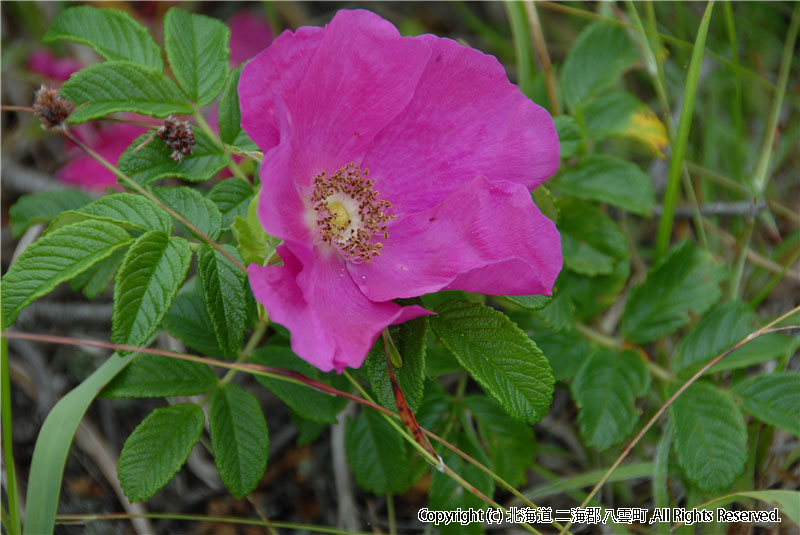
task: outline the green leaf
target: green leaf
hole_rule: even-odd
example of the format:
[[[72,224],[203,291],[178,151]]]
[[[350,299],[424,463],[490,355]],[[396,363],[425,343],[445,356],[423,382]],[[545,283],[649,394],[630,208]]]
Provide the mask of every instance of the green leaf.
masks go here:
[[[222,225],[226,228],[230,227],[236,216],[246,217],[249,205],[254,196],[254,192],[252,186],[240,178],[233,177],[224,180],[215,185],[208,194],[208,198],[215,203],[221,213],[223,218]]]
[[[125,370],[114,378],[101,392],[100,397],[111,398],[142,398],[195,395],[207,392],[214,388],[219,380],[217,376],[208,365],[156,355],[140,354]]]
[[[573,118],[567,115],[561,115],[554,118],[554,122],[557,132],[560,145],[560,157],[563,159],[571,158],[576,152],[578,147],[582,141],[582,138],[579,127]]]
[[[470,507],[477,509],[484,509],[487,505],[479,498],[463,488],[446,474],[438,471],[432,471],[431,484],[429,494],[429,508],[433,510],[454,510],[460,508],[467,511]],[[442,456],[444,463],[489,498],[493,495],[495,486],[492,478],[448,449],[443,449]],[[483,450],[470,437],[463,433],[447,437],[453,444],[485,466],[491,465],[491,461]],[[442,534],[462,534],[483,533],[483,526],[479,523],[471,523],[466,526],[457,523],[448,525],[440,524],[439,529]]]
[[[64,83],[60,91],[63,97],[75,103],[76,107],[67,122],[74,124],[80,123],[115,112],[124,111],[131,111],[158,117],[164,117],[171,114],[187,114],[192,112],[191,105],[175,83],[160,72],[140,65],[122,61],[109,61],[96,64],[83,69],[72,75],[68,81]]]
[[[120,156],[118,163],[119,169],[140,185],[148,185],[160,179],[168,177],[176,177],[193,182],[200,182],[208,180],[225,167],[230,164],[230,158],[221,147],[200,130],[193,129],[196,142],[190,154],[182,158],[180,162],[174,161],[171,156],[172,151],[159,137],[152,137],[148,143],[141,147],[144,141],[153,134],[146,133],[138,137]]]
[[[586,199],[606,202],[636,214],[651,217],[655,202],[654,191],[650,177],[635,164],[612,156],[597,154],[582,160],[579,166],[562,173],[557,189],[565,193]]]
[[[59,400],[47,416],[37,438],[30,469],[26,499],[26,514],[23,533],[27,535],[39,535],[45,533],[53,533],[65,465],[75,433],[89,406],[101,389],[131,362],[134,356],[120,357],[115,354],[109,358],[85,380]]]
[[[621,322],[621,330],[625,338],[635,343],[646,343],[671,333],[690,322],[690,313],[701,315],[713,305],[722,295],[718,284],[723,276],[723,271],[713,263],[709,254],[697,249],[693,243],[688,241],[679,245],[660,263],[649,270],[646,281],[632,290],[624,311]]]
[[[590,353],[590,347],[586,339],[573,329],[554,331],[542,329],[536,332],[533,338],[538,346],[548,358],[556,380],[569,380],[577,374]]]
[[[64,211],[76,209],[88,203],[93,199],[81,190],[67,189],[49,190],[23,196],[9,208],[10,226],[11,233],[13,238],[19,238],[27,229],[33,225],[50,221]]]
[[[745,425],[741,413],[732,400],[715,386],[705,382],[698,382],[691,385],[674,403],[670,408],[670,416],[674,430],[674,449],[679,464],[689,478],[705,491],[718,491],[729,487],[744,468],[747,455],[747,438]]]
[[[219,347],[211,320],[208,314],[205,299],[199,282],[196,277],[192,277],[179,291],[170,308],[164,320],[163,324],[170,334],[204,356],[213,357],[223,357],[223,352]]]
[[[354,419],[348,418],[345,430],[345,443],[347,458],[356,482],[363,488],[377,495],[404,493],[412,483],[409,470],[410,458],[407,444],[400,434],[379,414],[373,410],[365,409]]]
[[[525,484],[527,468],[533,463],[536,443],[533,431],[529,426],[512,420],[495,401],[485,396],[467,396],[464,400],[465,407],[475,416],[480,434],[487,447],[494,471],[503,479],[515,488]]]
[[[449,350],[479,384],[498,400],[505,410],[514,418],[531,424],[540,420],[546,413],[552,400],[554,380],[548,361],[533,341],[501,312],[481,304],[451,299],[436,308],[437,316],[433,316],[430,321],[435,332]]]
[[[97,263],[82,273],[78,275],[69,283],[73,291],[81,291],[87,298],[91,300],[95,299],[104,293],[113,279],[116,271],[123,259],[127,249],[118,249],[110,256]]]
[[[796,524],[800,524],[800,492],[795,490],[753,490],[749,491],[739,491],[713,500],[703,505],[708,509],[715,509],[742,498],[760,500],[780,509],[790,520]]]
[[[559,288],[557,295],[563,293],[568,295],[567,299],[573,308],[572,316],[569,320],[571,325],[577,319],[581,321],[589,321],[595,316],[613,304],[620,300],[620,294],[626,286],[630,273],[630,258],[627,256],[616,260],[612,266],[612,272],[607,275],[586,276],[578,274],[570,270],[563,270],[556,282],[556,287]]]
[[[238,84],[243,64],[229,72],[218,106],[218,129],[220,137],[224,143],[234,145],[239,134],[243,132],[241,125],[241,115],[238,94]]]
[[[201,245],[197,252],[198,262],[198,271],[206,301],[207,309],[219,346],[228,358],[237,355],[241,347],[247,325],[246,298],[246,275],[219,251],[206,245]],[[234,258],[239,256],[235,249],[229,245],[222,245]]]
[[[547,326],[555,331],[559,331],[571,328],[575,321],[575,308],[570,299],[569,294],[564,291],[556,292],[556,293],[544,308],[539,311],[537,315]]]
[[[751,366],[784,356],[788,358],[800,345],[800,338],[786,336],[779,333],[770,333],[751,340],[716,364],[710,369],[710,373]]]
[[[154,187],[150,188],[151,193],[176,212],[189,221],[210,238],[214,240],[218,237],[221,231],[222,216],[217,206],[195,189],[184,186],[177,187]]]
[[[539,295],[531,295],[527,296],[506,296],[504,297],[519,306],[528,310],[539,310],[545,307],[551,300],[553,296]]]
[[[650,148],[655,155],[664,158],[662,151],[669,143],[667,136],[666,127],[660,120],[657,115],[636,97],[630,93],[619,91],[611,91],[606,93],[602,93],[592,98],[586,103],[582,114],[584,118],[587,137],[600,141],[612,136],[631,139],[641,143]]]
[[[177,237],[170,238],[162,232],[152,231],[140,236],[129,249],[115,278],[112,324],[112,339],[113,343],[137,346],[146,345],[157,330],[168,311],[176,294],[186,277],[191,261],[191,250],[187,241]]]
[[[115,9],[100,9],[89,6],[80,6],[66,9],[61,12],[43,38],[45,43],[61,40],[69,40],[90,46],[105,59],[129,61],[160,71],[164,69],[160,49],[146,29],[133,19],[128,13]]]
[[[63,227],[38,239],[27,248],[9,269],[2,280],[2,309],[5,328],[14,323],[20,311],[36,299],[48,293],[61,283],[69,280],[132,241],[127,232],[115,225],[100,221],[84,221]]]
[[[66,224],[87,219],[93,219],[105,221],[129,228],[141,231],[160,231],[168,235],[173,233],[173,224],[172,217],[160,207],[142,195],[127,193],[115,193],[113,194],[105,195],[79,209],[65,212],[55,219],[48,229],[49,232]]]
[[[628,68],[638,60],[639,54],[624,29],[600,21],[588,26],[579,36],[572,46],[565,60],[560,73],[560,78],[564,98],[571,110],[575,110],[580,101],[591,95],[602,91]]]
[[[164,41],[167,57],[173,73],[188,96],[201,107],[212,102],[221,91],[227,76],[230,52],[228,46],[230,31],[228,27],[220,21],[203,15],[191,14],[174,6],[167,13],[164,19]]]
[[[647,392],[650,376],[646,365],[635,351],[622,351],[600,350],[591,355],[580,370],[572,385],[572,394],[579,409],[578,421],[581,433],[588,445],[603,450],[622,441],[632,430],[639,416],[635,406],[635,398]]]
[[[118,475],[122,489],[131,502],[137,502],[151,497],[168,483],[185,462],[202,433],[205,421],[205,416],[201,407],[189,402],[155,410],[141,422],[125,442],[118,463]]]
[[[628,254],[627,240],[616,224],[605,214],[591,204],[571,199],[564,199],[560,204],[562,216],[558,225],[562,240],[562,252],[565,266],[574,272],[590,276],[612,274],[617,260],[627,258]]]
[[[254,490],[265,471],[269,452],[269,438],[267,424],[259,402],[253,395],[233,383],[228,383],[213,392],[209,407],[209,422],[214,458],[223,482],[234,497],[239,500]]]
[[[733,389],[734,393],[742,399],[742,408],[757,419],[768,424],[782,428],[800,437],[800,392],[800,372],[777,372],[750,377],[736,384]]]
[[[248,207],[246,220],[239,216],[235,216],[232,229],[238,243],[237,248],[247,264],[254,263],[258,265],[264,265],[267,259],[272,255],[280,240],[265,233],[258,217],[257,209],[259,201],[257,195],[252,198]]]
[[[339,398],[313,389],[309,387],[256,374],[255,379],[263,386],[272,392],[300,416],[305,419],[320,423],[336,423],[338,414],[343,408],[347,401],[343,398]],[[250,361],[262,365],[277,368],[296,371],[313,380],[322,381],[323,377],[319,371],[295,355],[289,348],[271,345],[267,345],[256,351]]]
[[[425,368],[426,335],[428,323],[427,317],[423,316],[398,325],[389,326],[389,331],[396,346],[402,358],[402,368],[393,367],[398,382],[412,411],[416,411],[423,397]],[[364,371],[379,403],[390,410],[396,410],[396,402],[387,367],[383,340],[380,336],[366,357]]]
[[[753,329],[754,314],[747,304],[740,301],[724,302],[706,313],[698,323],[682,341],[678,349],[673,365],[673,369],[676,373],[685,372],[692,374],[710,360],[729,348],[749,334]]]

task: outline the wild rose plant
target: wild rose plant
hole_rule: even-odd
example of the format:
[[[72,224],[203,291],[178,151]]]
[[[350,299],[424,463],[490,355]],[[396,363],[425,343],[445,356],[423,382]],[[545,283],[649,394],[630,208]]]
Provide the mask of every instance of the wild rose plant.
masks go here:
[[[25,532],[52,532],[66,453],[82,415],[93,398],[190,398],[153,410],[126,439],[116,467],[121,488],[131,502],[149,499],[172,480],[198,442],[211,451],[221,479],[235,498],[252,497],[268,466],[269,432],[260,396],[268,389],[283,402],[305,441],[317,437],[325,424],[341,424],[353,479],[366,491],[385,497],[391,524],[394,495],[406,492],[431,468],[424,485],[432,511],[498,507],[493,494],[502,486],[532,508],[536,505],[519,492],[535,459],[535,425],[549,413],[558,380],[563,404],[571,395],[582,450],[611,451],[640,428],[634,446],[667,407],[670,425],[651,450],[659,452],[654,484],[667,495],[666,474],[680,475],[681,493],[710,498],[733,486],[749,461],[744,411],[763,422],[796,433],[798,374],[778,372],[729,383],[697,379],[753,326],[754,312],[736,296],[719,304],[724,271],[709,252],[686,240],[668,249],[674,211],[665,200],[656,241],[641,255],[626,221],[654,213],[656,191],[636,161],[664,156],[668,130],[648,106],[620,88],[624,71],[642,66],[630,33],[601,21],[587,26],[558,68],[559,86],[548,69],[540,92],[520,67],[520,90],[497,58],[451,39],[428,34],[404,37],[391,22],[367,10],[339,10],[322,26],[302,26],[273,37],[266,19],[244,11],[222,21],[172,6],[163,18],[163,50],[147,29],[124,11],[82,5],[61,10],[43,41],[88,44],[103,60],[87,66],[37,50],[27,66],[54,81],[38,92],[33,110],[46,131],[62,136],[69,149],[58,176],[67,183],[111,192],[93,199],[77,189],[23,196],[9,210],[13,237],[50,224],[12,263],[2,280],[2,328],[24,325],[24,308],[64,282],[94,300],[113,290],[111,344],[6,330],[5,337],[100,345],[116,352],[53,410],[39,434],[27,488]],[[795,351],[797,341],[774,332],[758,354],[735,353],[722,370],[751,366]],[[519,521],[568,529],[544,509]],[[611,153],[614,139],[637,144],[630,162]],[[511,19],[537,30],[538,19],[508,4]],[[161,350],[162,332],[170,335],[181,351]],[[341,416],[348,400],[363,407],[353,418]],[[442,530],[482,530],[482,521]],[[653,267],[631,276],[631,265],[644,266],[644,257]],[[781,508],[795,496],[770,497]],[[642,429],[641,412],[654,416]]]

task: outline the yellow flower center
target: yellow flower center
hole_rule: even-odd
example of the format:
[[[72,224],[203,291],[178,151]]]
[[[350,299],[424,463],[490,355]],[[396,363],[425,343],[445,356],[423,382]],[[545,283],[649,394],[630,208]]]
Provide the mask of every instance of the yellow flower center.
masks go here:
[[[368,262],[379,255],[384,243],[373,241],[373,235],[382,234],[384,239],[388,239],[387,223],[396,218],[386,213],[392,204],[384,200],[378,200],[378,192],[373,189],[373,181],[365,178],[369,172],[367,168],[363,171],[353,163],[339,169],[333,176],[327,176],[324,171],[314,178],[314,190],[311,196],[312,205],[316,215],[316,226],[322,241],[336,248],[351,260]]]

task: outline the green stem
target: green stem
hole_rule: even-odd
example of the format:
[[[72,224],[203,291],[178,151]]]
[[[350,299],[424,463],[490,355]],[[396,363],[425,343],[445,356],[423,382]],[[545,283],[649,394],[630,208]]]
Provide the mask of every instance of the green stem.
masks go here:
[[[256,326],[252,334],[244,348],[239,354],[239,355],[235,363],[240,364],[248,360],[261,340],[269,324],[259,321]],[[225,384],[229,382],[238,371],[231,368],[222,379],[220,383]]]
[[[792,266],[800,257],[800,248],[798,248],[790,258],[788,262],[784,266],[781,272],[774,274],[758,294],[749,301],[750,306],[755,310],[769,294],[774,287],[783,279],[790,266]]]
[[[666,88],[666,81],[661,57],[658,52],[661,47],[660,40],[656,31],[657,27],[655,16],[655,10],[651,1],[646,4],[648,19],[651,31],[654,35],[655,51],[651,50],[646,34],[646,30],[638,15],[635,5],[632,1],[628,0],[629,11],[639,30],[648,63],[654,63],[655,69],[649,69],[664,116],[669,139],[674,143],[675,133]],[[685,161],[681,164],[681,172],[684,188],[689,199],[692,210],[692,217],[696,231],[704,250],[708,250],[708,243],[700,211],[687,165]]]
[[[741,81],[738,68],[739,64],[739,60],[738,41],[735,26],[733,13],[732,2],[728,1],[723,3],[727,31],[730,43],[732,60],[736,68],[734,72],[734,104],[732,112],[738,140],[744,140]],[[742,147],[742,143],[735,144],[735,161],[733,167],[735,171],[737,179],[741,179],[744,159]]]
[[[659,223],[656,247],[656,261],[665,256],[669,246],[681,177],[691,123],[706,39],[712,11],[714,4],[714,0],[710,0],[702,18],[693,50],[686,82],[677,133],[672,152],[667,187],[664,199],[664,209]]]
[[[227,153],[230,162],[228,166],[234,176],[246,182],[249,186],[253,186],[250,181],[235,161],[231,157],[231,152],[212,129],[200,112],[198,108],[195,107],[193,111],[193,116],[197,123],[207,136],[208,136]]]
[[[13,450],[12,413],[10,387],[10,375],[8,345],[7,341],[4,337],[0,342],[0,377],[1,383],[0,413],[2,417],[2,433],[4,461],[6,474],[8,509],[8,532],[12,535],[21,535],[21,523],[18,488]]]
[[[754,227],[754,218],[750,217],[747,220],[747,228],[745,236],[740,246],[740,252],[730,284],[730,300],[737,300],[739,293],[739,289],[741,282],[749,245]]]
[[[768,179],[768,169],[774,141],[776,136],[778,120],[784,97],[790,69],[794,54],[794,48],[800,26],[800,3],[796,3],[793,12],[791,21],[782,55],[777,85],[777,89],[775,93],[765,129],[765,135],[754,177],[753,185],[756,192],[763,193]]]
[[[511,30],[515,51],[517,71],[517,81],[521,91],[526,96],[531,97],[533,88],[533,72],[534,66],[532,54],[530,29],[529,29],[524,7],[521,1],[517,0],[506,0],[505,6]]]
[[[132,189],[144,196],[158,205],[183,224],[190,230],[211,246],[218,250],[238,268],[242,271],[246,273],[246,268],[234,257],[220,245],[204,233],[180,214],[167,205],[116,167],[109,162],[98,153],[80,141],[67,130],[62,130],[61,133],[85,152],[128,185]]]
[[[386,501],[387,511],[389,526],[390,535],[397,535],[396,515],[395,510],[394,495],[389,492],[386,496]]]

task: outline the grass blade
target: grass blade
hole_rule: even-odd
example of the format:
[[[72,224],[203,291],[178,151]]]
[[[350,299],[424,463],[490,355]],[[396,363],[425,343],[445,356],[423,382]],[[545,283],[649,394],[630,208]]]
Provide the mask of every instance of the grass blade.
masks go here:
[[[700,24],[691,57],[677,131],[673,146],[668,178],[667,188],[665,194],[663,211],[659,224],[656,246],[656,260],[663,258],[668,249],[670,240],[685,154],[692,117],[704,51],[714,0],[709,0]]]
[[[794,48],[800,26],[800,4],[795,4],[781,60],[776,92],[773,99],[765,131],[765,135],[754,177],[753,185],[756,192],[762,193],[767,183],[769,163],[773,145],[776,135],[778,121],[788,80],[789,71],[793,58]]]
[[[61,399],[49,413],[38,436],[32,460],[27,492],[27,506],[24,534],[28,535],[52,533],[54,528],[65,462],[76,430],[90,404],[103,387],[130,363],[134,355],[119,358],[115,353],[84,381]]]
[[[2,379],[2,397],[0,401],[3,421],[2,434],[4,460],[7,489],[7,500],[8,504],[7,519],[4,518],[3,524],[11,535],[21,534],[20,510],[18,498],[18,487],[13,454],[11,405],[8,346],[7,340],[3,338],[0,342],[0,375]],[[8,524],[4,521],[8,519]]]
[[[528,24],[524,6],[521,1],[506,1],[505,4],[511,30],[515,51],[517,71],[517,82],[523,94],[531,98],[533,90],[534,62],[532,53],[531,40],[531,33]]]

